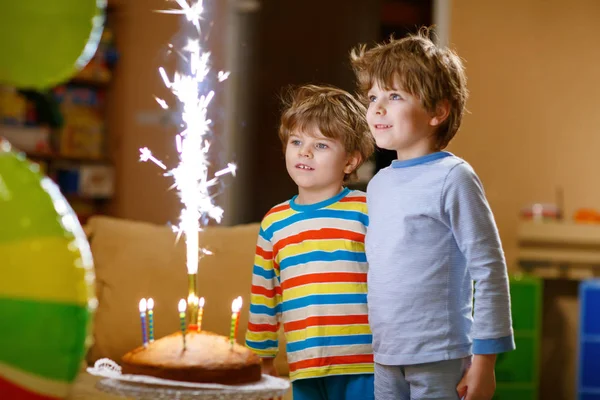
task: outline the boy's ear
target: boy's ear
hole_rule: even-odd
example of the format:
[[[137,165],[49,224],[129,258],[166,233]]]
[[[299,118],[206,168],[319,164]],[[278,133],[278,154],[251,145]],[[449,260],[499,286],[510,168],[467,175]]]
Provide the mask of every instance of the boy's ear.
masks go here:
[[[450,105],[448,100],[443,100],[438,103],[434,112],[432,113],[430,121],[430,125],[435,127],[439,126],[448,118],[450,111]]]
[[[344,166],[344,173],[346,174],[350,174],[355,170],[362,160],[361,154],[357,151],[349,155],[345,168]]]

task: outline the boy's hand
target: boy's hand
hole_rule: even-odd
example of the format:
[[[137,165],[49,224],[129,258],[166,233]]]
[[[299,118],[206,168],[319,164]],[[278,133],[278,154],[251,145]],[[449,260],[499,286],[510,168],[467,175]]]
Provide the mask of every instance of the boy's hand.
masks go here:
[[[274,365],[274,358],[262,358],[262,374],[269,375],[277,377],[279,376],[277,371]]]
[[[457,387],[458,394],[461,399],[470,400],[491,400],[494,394],[496,387],[494,368],[496,360],[496,355],[474,355],[472,363],[470,367],[465,373]]]

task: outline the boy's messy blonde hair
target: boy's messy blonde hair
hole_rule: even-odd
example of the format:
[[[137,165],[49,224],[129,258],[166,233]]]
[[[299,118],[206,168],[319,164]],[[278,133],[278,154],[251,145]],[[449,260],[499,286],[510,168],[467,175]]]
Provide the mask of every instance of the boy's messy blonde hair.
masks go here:
[[[279,131],[279,137],[285,150],[291,134],[296,131],[310,134],[314,128],[319,130],[323,136],[341,142],[344,148],[348,154],[359,153],[360,161],[356,169],[345,177],[345,181],[356,179],[357,175],[356,171],[360,165],[370,157],[374,151],[374,140],[365,119],[366,109],[363,104],[346,91],[330,86],[307,85],[289,89],[283,100],[284,108],[282,113]]]
[[[445,148],[458,131],[465,108],[468,92],[466,86],[466,77],[461,59],[452,50],[436,46],[429,37],[431,29],[423,27],[417,33],[397,40],[392,37],[388,42],[367,50],[366,46],[362,45],[351,51],[351,62],[357,78],[361,100],[368,104],[367,93],[376,82],[384,90],[403,90],[419,99],[423,107],[429,112],[434,112],[441,102],[449,101],[449,116],[436,131],[436,146],[438,150]]]

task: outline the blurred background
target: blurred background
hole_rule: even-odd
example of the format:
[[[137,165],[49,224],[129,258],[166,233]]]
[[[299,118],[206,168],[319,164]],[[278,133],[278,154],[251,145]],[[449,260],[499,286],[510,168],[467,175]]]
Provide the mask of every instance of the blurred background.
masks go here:
[[[359,43],[373,44],[391,36],[400,37],[421,27],[435,25],[438,43],[454,48],[465,62],[470,96],[462,127],[448,150],[468,161],[481,177],[500,231],[510,272],[514,278],[513,308],[519,336],[517,356],[498,362],[499,391],[529,393],[502,398],[574,399],[586,382],[600,382],[600,328],[585,331],[583,306],[580,300],[580,282],[600,275],[600,160],[599,109],[600,3],[596,0],[575,0],[569,3],[557,0],[217,0],[205,1],[212,24],[209,40],[214,69],[232,71],[229,79],[219,86],[211,109],[215,136],[213,156],[216,168],[231,160],[239,165],[236,178],[227,177],[218,202],[225,210],[225,226],[259,221],[270,207],[295,195],[296,188],[287,175],[277,133],[281,91],[290,84],[327,83],[355,92],[355,83],[347,54]],[[148,147],[170,167],[176,162],[172,118],[156,104],[154,97],[170,98],[157,72],[159,67],[176,68],[176,61],[166,56],[165,45],[181,32],[181,18],[152,12],[166,7],[164,0],[109,0],[104,34],[95,57],[76,77],[43,93],[0,86],[0,135],[11,141],[56,180],[83,222],[98,214],[162,224],[176,221],[180,210],[179,200],[157,167],[138,162],[140,147]],[[380,150],[361,172],[361,180],[352,186],[365,190],[369,178],[394,157]],[[600,399],[600,383],[589,396],[579,398]],[[528,272],[527,278],[518,280],[521,272]]]

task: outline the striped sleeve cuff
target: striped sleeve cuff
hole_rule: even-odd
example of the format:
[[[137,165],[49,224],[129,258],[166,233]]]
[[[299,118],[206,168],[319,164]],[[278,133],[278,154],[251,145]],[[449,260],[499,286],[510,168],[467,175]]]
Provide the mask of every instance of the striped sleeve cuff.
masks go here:
[[[516,348],[513,335],[507,336],[495,339],[473,339],[473,354],[496,354],[510,351]]]
[[[246,346],[256,354],[261,357],[272,358],[276,357],[278,353],[278,340],[266,340],[259,342],[253,341],[246,338]]]

